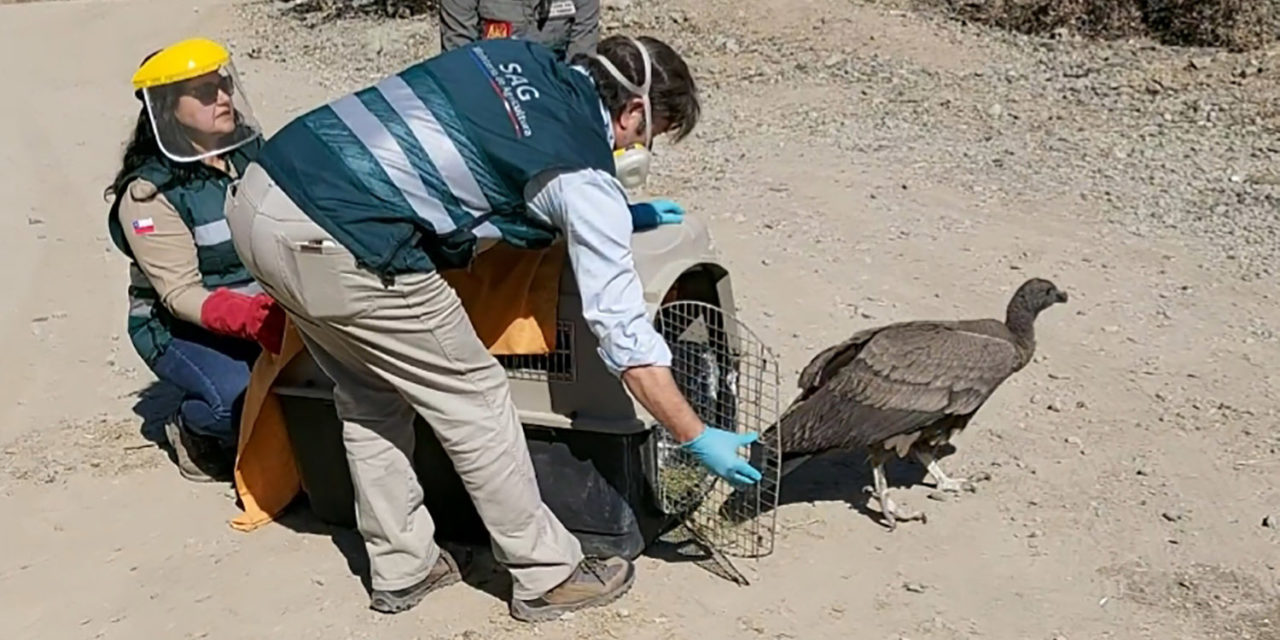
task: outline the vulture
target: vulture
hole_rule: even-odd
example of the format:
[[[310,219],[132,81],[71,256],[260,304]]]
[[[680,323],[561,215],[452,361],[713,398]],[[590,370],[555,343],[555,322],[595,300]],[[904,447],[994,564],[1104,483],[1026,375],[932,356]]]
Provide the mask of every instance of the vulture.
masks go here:
[[[862,489],[876,499],[888,528],[895,531],[898,521],[925,520],[924,514],[900,511],[888,496],[883,466],[895,453],[900,459],[912,455],[924,466],[942,491],[958,492],[967,479],[949,477],[938,464],[935,452],[963,429],[1000,384],[1031,361],[1035,348],[1034,322],[1041,311],[1068,300],[1068,295],[1046,279],[1032,278],[1021,285],[1008,303],[1004,320],[978,319],[951,321],[906,321],[859,331],[846,340],[819,352],[799,374],[800,393],[781,415],[776,425],[766,430],[751,451],[751,461],[759,468],[763,458],[762,443],[771,441],[771,430],[781,428],[781,476],[789,473],[815,455],[832,450],[865,451],[873,469],[874,486]]]

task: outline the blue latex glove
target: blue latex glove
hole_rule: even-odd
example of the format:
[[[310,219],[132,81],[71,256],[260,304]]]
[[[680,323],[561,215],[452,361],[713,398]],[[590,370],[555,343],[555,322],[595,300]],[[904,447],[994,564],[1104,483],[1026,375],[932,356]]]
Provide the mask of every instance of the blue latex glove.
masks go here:
[[[629,205],[633,221],[633,230],[644,230],[651,229],[663,224],[678,224],[682,222],[685,211],[681,206],[671,200],[659,199],[648,202],[637,203]]]
[[[698,437],[680,446],[692,454],[712,472],[736,485],[746,485],[753,484],[761,479],[761,473],[750,465],[747,461],[737,455],[737,449],[750,444],[757,439],[757,433],[739,434],[707,426]]]

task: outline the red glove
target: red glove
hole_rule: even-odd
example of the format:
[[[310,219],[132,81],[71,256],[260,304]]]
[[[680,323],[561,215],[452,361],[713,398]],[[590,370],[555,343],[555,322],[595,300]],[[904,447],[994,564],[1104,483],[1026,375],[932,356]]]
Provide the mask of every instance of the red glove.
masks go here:
[[[226,288],[219,288],[212,292],[201,308],[201,322],[206,328],[217,333],[256,341],[264,348],[276,355],[280,352],[283,336],[284,312],[272,298],[264,293],[250,296],[232,291]]]

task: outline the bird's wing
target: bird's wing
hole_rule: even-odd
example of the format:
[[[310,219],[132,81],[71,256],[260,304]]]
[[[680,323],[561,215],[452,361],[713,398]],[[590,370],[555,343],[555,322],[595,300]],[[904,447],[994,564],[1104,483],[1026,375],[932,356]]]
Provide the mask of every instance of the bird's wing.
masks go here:
[[[976,410],[1007,377],[1017,370],[1020,357],[1017,347],[1008,339],[965,323],[914,323],[889,327],[875,334],[846,365],[833,375],[826,385],[832,393],[849,401],[889,410],[964,414]]]
[[[849,338],[826,349],[817,354],[800,372],[798,382],[802,398],[810,395],[828,381],[834,373],[846,366],[864,344],[882,328],[872,328],[857,332]]]

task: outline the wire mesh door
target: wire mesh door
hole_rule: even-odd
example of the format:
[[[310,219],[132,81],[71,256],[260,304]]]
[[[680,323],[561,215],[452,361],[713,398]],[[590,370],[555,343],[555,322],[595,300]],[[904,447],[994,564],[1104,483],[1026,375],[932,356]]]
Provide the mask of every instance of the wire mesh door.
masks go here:
[[[654,323],[672,350],[674,379],[696,413],[707,425],[735,433],[756,433],[757,441],[740,451],[762,475],[760,482],[747,488],[735,488],[705,469],[693,456],[683,451],[664,428],[655,428],[657,501],[664,513],[679,517],[692,534],[711,551],[728,556],[756,558],[773,552],[779,484],[780,435],[777,429],[767,432],[776,423],[779,411],[779,368],[775,356],[748,328],[716,306],[697,301],[676,301],[659,308]]]

